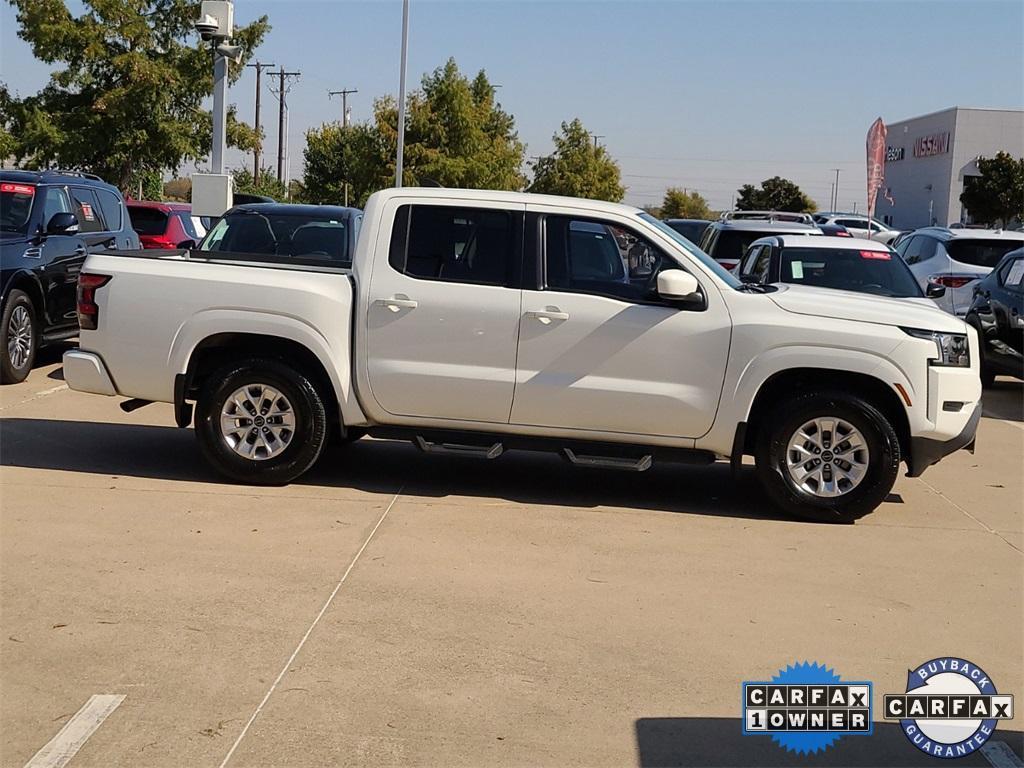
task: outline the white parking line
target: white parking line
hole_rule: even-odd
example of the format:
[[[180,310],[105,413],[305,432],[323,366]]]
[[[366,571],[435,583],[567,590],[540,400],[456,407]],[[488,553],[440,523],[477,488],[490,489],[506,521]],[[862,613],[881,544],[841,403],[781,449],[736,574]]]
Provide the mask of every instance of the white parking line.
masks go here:
[[[35,393],[33,396],[20,401],[14,402],[0,407],[0,411],[4,411],[14,407],[22,405],[62,391],[69,390],[68,384],[63,384]]]
[[[43,396],[55,393],[63,390],[68,389],[68,385],[64,383],[36,393],[36,396]]]
[[[93,733],[104,721],[125,699],[125,695],[102,694],[92,696],[89,700],[35,756],[26,763],[25,768],[60,768],[70,761]]]
[[[279,684],[330,605],[377,531],[400,496],[404,488],[404,483],[396,493],[351,561],[333,590],[266,693],[262,700],[250,717],[220,765],[220,768],[225,768],[237,748]]]

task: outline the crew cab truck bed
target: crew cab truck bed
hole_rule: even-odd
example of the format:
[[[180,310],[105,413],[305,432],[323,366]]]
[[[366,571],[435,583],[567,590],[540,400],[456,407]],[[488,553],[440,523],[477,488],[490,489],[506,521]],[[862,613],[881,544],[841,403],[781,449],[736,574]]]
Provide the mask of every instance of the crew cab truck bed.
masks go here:
[[[288,483],[314,464],[332,431],[350,440],[363,434],[412,439],[423,451],[493,459],[512,448],[555,450],[578,466],[643,471],[658,461],[700,462],[754,455],[759,478],[773,502],[799,517],[850,522],[875,508],[891,488],[901,461],[913,475],[951,451],[972,444],[980,407],[977,336],[961,320],[917,303],[815,288],[744,286],[667,226],[631,207],[593,201],[503,192],[405,188],[378,192],[368,201],[351,271],[245,259],[195,258],[186,252],[151,259],[123,253],[90,255],[83,272],[102,284],[80,296],[79,310],[96,325],[83,324],[80,349],[65,354],[65,375],[71,388],[140,400],[174,402],[179,426],[193,424],[203,453],[220,472],[239,482]]]

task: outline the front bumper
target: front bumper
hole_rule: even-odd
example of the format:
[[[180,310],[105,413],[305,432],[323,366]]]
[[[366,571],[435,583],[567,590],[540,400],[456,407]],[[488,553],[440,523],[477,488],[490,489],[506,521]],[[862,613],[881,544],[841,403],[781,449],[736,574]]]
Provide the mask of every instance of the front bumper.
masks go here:
[[[101,358],[95,354],[76,349],[66,352],[63,356],[63,366],[65,381],[71,389],[84,392],[109,396],[114,396],[118,394],[115,386]]]
[[[907,477],[918,477],[924,472],[926,468],[936,463],[949,454],[961,449],[966,448],[973,453],[977,429],[982,413],[982,405],[978,401],[964,429],[955,437],[945,441],[919,437],[911,437],[910,454],[907,460],[908,468]]]

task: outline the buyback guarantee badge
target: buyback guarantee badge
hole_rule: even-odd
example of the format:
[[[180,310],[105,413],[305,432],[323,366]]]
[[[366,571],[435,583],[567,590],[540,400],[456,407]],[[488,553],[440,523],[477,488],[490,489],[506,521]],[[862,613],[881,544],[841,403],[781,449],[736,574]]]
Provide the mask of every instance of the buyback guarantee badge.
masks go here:
[[[890,720],[899,720],[902,732],[917,749],[935,757],[952,759],[966,756],[980,749],[992,735],[998,721],[1013,718],[1013,696],[998,694],[994,682],[981,668],[968,660],[952,657],[941,657],[926,662],[908,671],[906,690],[904,694],[884,696],[884,718]]]
[[[865,681],[843,681],[835,671],[817,663],[809,663],[805,661],[780,670],[770,681],[742,683],[744,735],[770,735],[775,742],[789,751],[800,754],[814,754],[834,744],[840,737],[850,735],[868,735],[872,733],[872,683]]]

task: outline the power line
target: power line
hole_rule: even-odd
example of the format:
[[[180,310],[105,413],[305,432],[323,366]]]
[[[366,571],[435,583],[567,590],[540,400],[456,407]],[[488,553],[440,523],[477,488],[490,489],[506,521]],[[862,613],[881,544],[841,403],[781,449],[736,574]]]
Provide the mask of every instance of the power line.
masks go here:
[[[261,110],[260,106],[261,88],[261,77],[263,69],[276,66],[272,63],[257,62],[245,65],[248,68],[254,68],[256,72],[255,97],[255,119],[254,124],[257,137],[257,145],[254,151],[254,159],[253,184],[256,185],[259,180],[262,152],[262,138],[260,134],[261,120]]]

